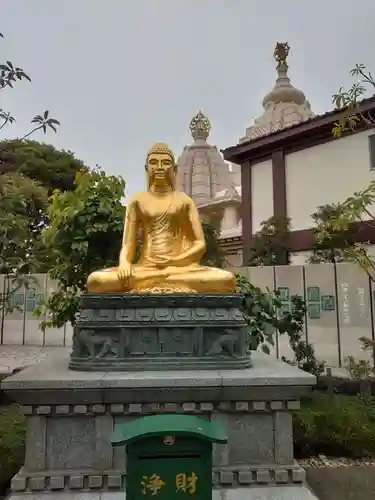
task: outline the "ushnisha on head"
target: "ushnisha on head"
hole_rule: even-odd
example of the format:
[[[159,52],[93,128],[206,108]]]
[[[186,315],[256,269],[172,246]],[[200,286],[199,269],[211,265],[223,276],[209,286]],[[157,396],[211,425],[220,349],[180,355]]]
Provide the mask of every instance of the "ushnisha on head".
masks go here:
[[[175,178],[177,166],[175,160],[173,152],[169,148],[167,144],[163,143],[156,143],[149,151],[147,155],[145,167],[148,179],[148,189],[152,186],[168,186],[173,189],[175,185]]]

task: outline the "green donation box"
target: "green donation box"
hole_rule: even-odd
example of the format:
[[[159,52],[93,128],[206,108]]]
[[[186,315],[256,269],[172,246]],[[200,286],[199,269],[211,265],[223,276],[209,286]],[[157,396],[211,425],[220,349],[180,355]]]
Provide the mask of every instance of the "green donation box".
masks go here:
[[[212,443],[225,443],[228,439],[217,424],[196,416],[177,414],[160,415],[141,417],[129,423],[120,423],[115,425],[112,441],[113,446],[126,446],[127,460],[126,489],[126,500],[138,500],[149,497],[156,497],[161,500],[167,500],[187,497],[193,497],[199,500],[212,500]]]

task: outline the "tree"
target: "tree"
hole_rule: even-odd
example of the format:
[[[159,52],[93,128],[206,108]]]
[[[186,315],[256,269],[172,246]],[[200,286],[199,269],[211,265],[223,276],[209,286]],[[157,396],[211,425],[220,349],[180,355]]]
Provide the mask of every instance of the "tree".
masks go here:
[[[364,64],[357,64],[350,72],[351,76],[358,78],[358,81],[353,84],[348,91],[341,87],[337,93],[333,95],[333,102],[337,108],[345,110],[344,116],[334,124],[333,133],[335,137],[340,137],[343,132],[351,132],[361,122],[370,127],[375,126],[375,116],[370,112],[361,112],[360,107],[360,102],[365,96],[367,91],[375,92],[375,81],[371,73]]]
[[[58,150],[52,145],[30,140],[16,140],[5,140],[0,142],[0,175],[6,173],[18,172],[39,183],[45,187],[50,195],[56,189],[63,190],[74,190],[74,181],[76,173],[87,171],[88,169],[81,160],[77,159],[72,151]]]
[[[19,288],[23,284],[27,284],[28,280],[24,273],[29,272],[35,263],[35,256],[34,252],[40,241],[39,234],[41,229],[38,225],[38,218],[42,211],[41,205],[45,203],[45,192],[39,184],[27,179],[18,172],[13,172],[1,177],[0,199],[1,207],[0,230],[1,246],[0,267],[10,280],[6,280],[8,284],[12,283],[10,287],[0,299],[0,309],[7,311],[13,307],[10,299],[15,287]],[[15,66],[10,60],[0,65],[0,90],[11,89],[15,83],[24,80],[31,82],[30,78],[22,68]],[[24,140],[40,129],[45,133],[50,129],[56,132],[60,122],[54,118],[50,118],[49,111],[44,111],[43,115],[37,115],[31,120],[32,128],[19,139]],[[0,131],[5,129],[6,125],[14,123],[15,119],[10,112],[0,108]],[[4,34],[0,33],[0,39]]]
[[[124,217],[124,207],[121,202],[124,195],[125,182],[119,177],[107,176],[103,170],[95,170],[90,172],[78,173],[75,180],[75,191],[55,192],[48,212],[49,220],[49,225],[44,231],[43,240],[47,248],[52,251],[55,260],[50,270],[50,276],[59,281],[60,289],[50,297],[47,306],[49,318],[45,326],[50,324],[61,328],[67,321],[74,322],[80,296],[85,287],[86,279],[91,272],[100,268],[114,266],[118,264]]]
[[[203,265],[211,266],[221,268],[226,265],[226,260],[225,255],[220,245],[219,238],[219,230],[212,225],[206,222],[202,222],[202,225],[205,237],[206,247],[206,251],[203,257],[202,262]]]
[[[87,167],[70,152],[56,150],[53,146],[29,140],[11,140],[0,142],[0,224],[1,274],[5,274],[9,278],[6,283],[10,286],[5,298],[0,300],[0,309],[6,306],[7,311],[12,308],[10,298],[12,294],[12,287],[19,288],[19,283],[26,285],[30,277],[26,277],[27,273],[44,273],[48,271],[53,261],[53,252],[45,247],[41,236],[44,227],[48,225],[47,209],[48,205],[48,197],[57,189],[62,191],[74,188],[74,179],[77,173],[88,171]]]
[[[24,80],[31,82],[31,78],[26,74],[22,68],[15,66],[10,60],[0,64],[0,90],[4,90],[8,88],[13,88],[15,83]],[[42,130],[46,134],[47,129],[51,129],[55,132],[57,132],[57,128],[61,123],[57,120],[50,117],[49,113],[46,109],[43,114],[34,116],[31,121],[32,129],[21,137],[21,139],[25,139],[29,137],[38,130]],[[2,119],[0,126],[1,131],[7,124],[11,124],[15,122],[15,117],[10,114],[12,113],[1,108],[0,109],[0,119]],[[0,32],[0,38],[3,38],[3,34]]]
[[[346,92],[341,86],[339,91],[333,95],[333,102],[337,108],[345,110],[344,116],[334,124],[332,131],[335,137],[339,137],[344,133],[350,133],[354,131],[358,124],[362,123],[366,127],[371,128],[375,126],[375,115],[369,111],[363,112],[359,107],[368,90],[374,97],[375,81],[371,73],[364,64],[357,64],[350,72],[351,76],[358,77],[358,81]],[[375,198],[375,182],[371,181],[368,187],[348,198],[339,206],[341,212],[338,216],[330,217],[325,225],[321,228],[319,237],[322,241],[331,231],[348,231],[354,222],[370,222],[374,228],[375,217],[371,211]],[[369,276],[371,280],[375,281],[375,262],[373,256],[368,253],[368,245],[355,243],[344,251],[348,259],[358,263]],[[374,363],[375,361],[375,347],[372,345]],[[372,341],[363,336],[360,341]]]
[[[284,265],[289,263],[289,254],[288,249],[290,233],[290,218],[278,217],[273,216],[261,223],[261,229],[253,237],[250,255],[248,261],[248,265],[253,266],[265,266]]]
[[[332,132],[335,137],[339,137],[345,132],[353,132],[357,125],[362,122],[368,127],[375,127],[375,116],[370,112],[361,112],[360,104],[367,91],[374,92],[375,88],[375,80],[364,64],[356,64],[349,74],[359,78],[358,82],[354,83],[350,89],[346,91],[341,86],[337,93],[333,95],[333,102],[337,108],[345,111],[344,116],[334,124]],[[344,201],[336,206],[336,213],[332,214],[321,224],[316,233],[317,240],[321,243],[330,238],[330,235],[340,233],[348,233],[356,222],[364,222],[374,227],[375,217],[371,211],[375,200],[375,181],[371,181],[369,185],[364,189],[355,193]],[[344,254],[347,260],[356,261],[369,275],[374,280],[375,262],[368,252],[368,245],[364,244],[354,243],[344,250]]]
[[[0,301],[0,309],[7,311],[12,308],[10,300],[12,293],[21,286],[27,283],[27,278],[23,277],[29,273],[46,272],[48,264],[48,255],[44,252],[40,236],[45,206],[47,205],[47,192],[42,186],[26,178],[21,173],[3,174],[0,184],[0,273],[10,278],[7,282],[8,286],[5,295]]]
[[[66,151],[59,151],[51,145],[40,143],[36,141],[15,139],[0,142],[0,181],[3,185],[2,198],[7,200],[16,195],[12,194],[15,186],[23,193],[40,193],[37,207],[32,203],[26,203],[26,210],[16,203],[9,213],[14,213],[23,219],[23,224],[20,224],[20,236],[13,235],[17,241],[25,236],[21,227],[27,227],[29,231],[27,242],[33,241],[33,246],[34,272],[44,272],[48,271],[52,256],[45,248],[40,237],[42,229],[48,224],[47,210],[48,198],[56,189],[63,191],[74,188],[74,180],[77,173],[88,170],[81,160],[76,159],[73,153]],[[8,232],[5,226],[10,223],[9,218],[3,218],[1,222],[4,234]],[[28,260],[25,256],[20,255],[21,263],[24,269],[24,262]],[[14,233],[16,226],[11,230]],[[21,201],[26,198],[21,196]]]
[[[335,213],[330,216],[317,228],[315,233],[318,244],[330,239],[332,234],[350,234],[353,229],[353,224],[360,222],[367,224],[372,228],[374,227],[375,217],[372,212],[375,199],[375,181],[371,181],[368,187],[360,191],[355,193],[337,206]],[[375,263],[372,257],[368,252],[368,245],[365,243],[357,243],[353,242],[343,249],[343,259],[349,261],[356,262],[367,272],[371,279],[375,280]]]
[[[323,229],[327,228],[327,223],[330,219],[340,217],[342,208],[340,204],[334,203],[317,207],[317,211],[311,215],[314,221],[314,244],[313,253],[309,260],[310,263],[322,263],[327,262],[334,263],[343,262],[348,259],[348,255],[347,251],[352,245],[354,230],[349,225],[342,230],[341,228],[335,228],[329,225],[329,233]]]

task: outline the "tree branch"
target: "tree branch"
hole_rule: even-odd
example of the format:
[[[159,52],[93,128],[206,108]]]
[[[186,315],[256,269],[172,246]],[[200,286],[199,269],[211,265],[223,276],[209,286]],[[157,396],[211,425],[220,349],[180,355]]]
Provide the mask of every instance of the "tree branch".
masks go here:
[[[9,112],[7,113],[2,116],[4,120],[3,124],[0,127],[0,129],[1,131],[10,120],[10,112]]]
[[[41,125],[33,129],[29,132],[23,136],[19,138],[21,139],[18,140],[24,140],[30,136],[37,131],[43,128],[43,125]]]
[[[371,112],[367,112],[367,117],[365,114],[361,112],[359,115],[364,122],[368,125],[373,126],[371,125],[375,125],[375,117],[374,119],[370,113]]]
[[[375,220],[375,217],[370,213],[368,209],[363,206],[363,211],[373,220]]]
[[[371,73],[367,74],[361,69],[358,70],[358,71],[360,75],[364,78],[364,83],[366,82],[370,84],[375,87],[375,82],[371,76]]]

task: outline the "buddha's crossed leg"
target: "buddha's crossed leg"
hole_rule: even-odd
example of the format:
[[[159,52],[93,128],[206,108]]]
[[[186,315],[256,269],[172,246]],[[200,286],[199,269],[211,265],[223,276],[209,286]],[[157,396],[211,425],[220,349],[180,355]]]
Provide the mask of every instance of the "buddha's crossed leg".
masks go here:
[[[118,276],[118,267],[96,271],[91,274],[87,281],[87,288],[90,293],[119,293],[135,291],[149,290],[153,288],[166,289],[189,292],[216,293],[214,292],[229,293],[235,291],[236,286],[235,277],[231,272],[221,269],[212,268],[203,266],[177,267],[170,267],[163,269],[145,267],[135,264],[132,269],[132,274],[130,278],[126,280],[120,280]]]

